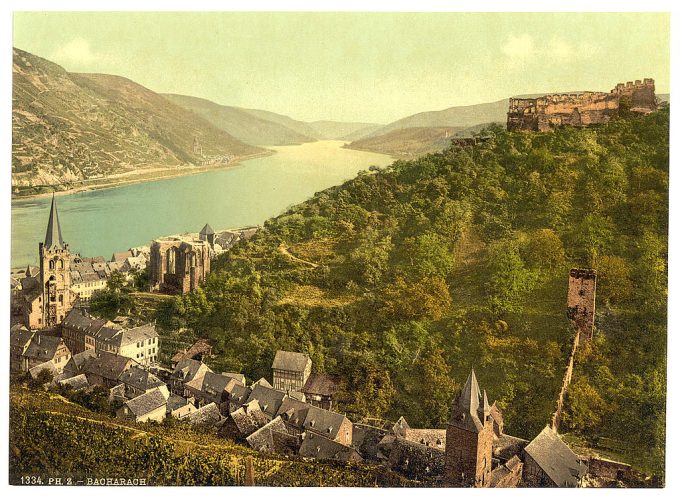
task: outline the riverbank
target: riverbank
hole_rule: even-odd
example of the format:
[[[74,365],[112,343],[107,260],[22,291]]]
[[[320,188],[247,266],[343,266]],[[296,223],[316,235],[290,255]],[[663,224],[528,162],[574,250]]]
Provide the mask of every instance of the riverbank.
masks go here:
[[[12,200],[24,200],[37,199],[46,197],[68,195],[76,193],[113,188],[152,181],[186,176],[232,168],[239,165],[244,161],[274,155],[277,151],[268,149],[264,152],[240,157],[232,161],[213,165],[188,165],[172,167],[149,167],[138,170],[115,174],[104,178],[78,181],[66,185],[77,184],[62,190],[57,190],[62,184],[54,186],[40,186],[35,188],[55,189],[49,191],[37,193],[18,193],[12,192]]]

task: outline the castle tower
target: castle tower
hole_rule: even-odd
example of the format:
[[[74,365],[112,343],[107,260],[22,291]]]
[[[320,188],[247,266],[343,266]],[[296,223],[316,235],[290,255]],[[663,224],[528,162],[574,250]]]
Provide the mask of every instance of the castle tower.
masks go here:
[[[594,326],[595,307],[597,272],[592,269],[577,269],[575,268],[570,270],[568,287],[567,308],[567,317],[574,322],[577,328],[579,335],[579,343],[583,343],[592,339]]]
[[[445,456],[445,485],[455,487],[485,487],[489,485],[489,478],[492,466],[492,445],[494,437],[493,422],[487,397],[486,392],[480,392],[475,373],[473,368],[465,384],[454,400],[450,418],[447,426]]]
[[[44,328],[50,328],[59,324],[71,309],[73,304],[72,294],[70,288],[70,254],[68,245],[63,241],[58,214],[56,200],[53,196],[48,224],[44,242],[39,244],[40,270],[40,280],[42,287],[42,324]]]

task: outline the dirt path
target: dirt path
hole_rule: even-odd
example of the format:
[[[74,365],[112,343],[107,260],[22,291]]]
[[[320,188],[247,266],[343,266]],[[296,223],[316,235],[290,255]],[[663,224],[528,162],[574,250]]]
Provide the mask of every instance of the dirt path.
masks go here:
[[[318,264],[313,263],[299,258],[290,253],[286,244],[282,242],[278,248],[279,253],[284,255],[294,261],[300,263],[310,266],[313,268],[317,268]]]

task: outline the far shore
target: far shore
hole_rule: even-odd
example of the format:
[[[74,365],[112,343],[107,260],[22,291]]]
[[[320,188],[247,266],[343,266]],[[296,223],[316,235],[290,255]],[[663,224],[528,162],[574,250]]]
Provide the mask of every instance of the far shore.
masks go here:
[[[239,157],[231,162],[212,165],[191,165],[171,167],[159,167],[143,168],[136,172],[130,172],[100,179],[92,179],[88,185],[83,184],[63,190],[58,190],[59,185],[53,186],[54,191],[35,194],[18,194],[12,193],[12,201],[37,199],[46,197],[68,195],[76,193],[120,187],[126,185],[149,182],[159,180],[192,175],[218,170],[232,168],[239,165],[244,161],[272,155],[277,151],[268,149],[261,153]]]

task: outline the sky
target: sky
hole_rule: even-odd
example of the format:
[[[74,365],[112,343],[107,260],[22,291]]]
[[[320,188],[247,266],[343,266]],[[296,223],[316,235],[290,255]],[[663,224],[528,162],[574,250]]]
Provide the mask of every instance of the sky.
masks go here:
[[[254,13],[14,12],[14,46],[57,63],[72,72],[98,72],[124,76],[155,91],[191,95],[226,105],[269,110],[306,121],[327,120],[386,123],[419,112],[500,100],[517,94],[587,90],[609,91],[617,82],[654,77],[658,94],[670,92],[670,14],[658,13],[301,13]]]

